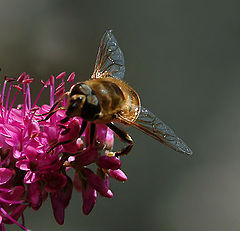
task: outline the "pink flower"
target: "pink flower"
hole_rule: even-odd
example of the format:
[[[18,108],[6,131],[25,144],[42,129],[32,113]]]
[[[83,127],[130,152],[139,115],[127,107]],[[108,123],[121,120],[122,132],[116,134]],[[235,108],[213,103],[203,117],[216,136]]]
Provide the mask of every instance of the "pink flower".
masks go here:
[[[75,117],[67,121],[64,109],[57,109],[55,113],[48,114],[55,101],[61,97],[63,98],[59,106],[66,106],[66,99],[62,96],[66,92],[65,85],[68,82],[73,85],[75,73],[71,73],[65,83],[64,79],[67,73],[62,72],[55,79],[52,75],[46,83],[41,80],[42,88],[33,102],[30,86],[33,79],[24,72],[16,80],[5,77],[0,95],[0,214],[0,230],[5,230],[4,224],[15,224],[25,230],[29,230],[17,220],[23,216],[24,211],[28,206],[35,210],[39,209],[48,196],[50,197],[54,216],[57,222],[62,225],[64,223],[65,209],[70,202],[73,187],[82,194],[82,209],[84,214],[89,214],[93,208],[96,202],[98,193],[102,196],[109,198],[113,197],[113,194],[109,187],[109,177],[122,181],[126,181],[128,177],[120,170],[121,164],[120,160],[112,151],[114,140],[114,134],[105,124],[97,124],[93,144],[89,143],[90,131],[89,124],[82,136],[79,136],[82,122],[81,118]],[[50,88],[50,102],[41,106],[38,103],[42,93],[46,88]],[[17,97],[22,99],[22,103],[15,107],[15,101]],[[75,172],[73,181],[69,172],[70,169]],[[55,88],[56,81],[60,82]],[[97,168],[91,168],[94,164]],[[90,169],[96,169],[96,172]]]
[[[92,186],[88,185],[82,190],[82,198],[83,202],[82,209],[84,214],[87,215],[90,213],[94,206],[96,202],[97,198],[97,193],[96,191]]]

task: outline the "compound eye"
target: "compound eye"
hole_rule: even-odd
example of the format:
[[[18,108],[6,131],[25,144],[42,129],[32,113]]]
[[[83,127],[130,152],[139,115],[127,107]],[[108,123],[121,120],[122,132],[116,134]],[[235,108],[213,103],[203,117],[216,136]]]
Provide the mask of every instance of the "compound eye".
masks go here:
[[[87,102],[90,104],[97,106],[98,104],[98,100],[96,96],[97,95],[88,95],[87,98]]]
[[[87,84],[83,83],[78,83],[72,87],[70,91],[70,97],[76,95],[88,95],[92,93],[92,90]]]
[[[88,85],[83,83],[83,85],[82,83],[79,87],[79,90],[85,95],[90,95],[92,91],[92,90]]]

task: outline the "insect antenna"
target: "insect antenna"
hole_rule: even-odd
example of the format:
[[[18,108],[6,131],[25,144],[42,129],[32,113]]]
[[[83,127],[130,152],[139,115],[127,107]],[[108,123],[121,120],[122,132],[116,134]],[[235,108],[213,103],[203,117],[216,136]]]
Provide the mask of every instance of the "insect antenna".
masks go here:
[[[62,107],[55,109],[57,106],[63,99],[66,95],[69,95],[69,92],[65,92],[61,97],[60,96],[58,100],[56,100],[56,101],[53,105],[49,111],[49,112],[41,114],[36,114],[36,116],[42,116],[47,115],[46,118],[43,119],[38,121],[39,122],[45,121],[47,120],[55,113],[59,110],[65,110],[66,108],[67,107]]]

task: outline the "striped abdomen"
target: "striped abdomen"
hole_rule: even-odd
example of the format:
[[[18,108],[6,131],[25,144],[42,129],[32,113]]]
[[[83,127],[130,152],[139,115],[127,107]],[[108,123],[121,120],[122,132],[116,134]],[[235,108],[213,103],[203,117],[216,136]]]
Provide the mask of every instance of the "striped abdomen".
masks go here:
[[[113,120],[120,114],[125,117],[132,121],[136,120],[139,113],[140,107],[140,101],[138,96],[136,92],[130,87],[125,83],[119,79],[114,78],[110,77],[104,77],[106,78],[91,79],[85,82],[92,90],[96,96],[98,100],[100,107],[100,112],[99,117],[95,119],[97,123],[105,123],[109,122]]]

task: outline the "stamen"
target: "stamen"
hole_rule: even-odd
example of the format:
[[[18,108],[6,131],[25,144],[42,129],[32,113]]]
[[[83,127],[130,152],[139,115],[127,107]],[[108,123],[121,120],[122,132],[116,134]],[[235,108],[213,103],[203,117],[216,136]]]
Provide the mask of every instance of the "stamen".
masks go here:
[[[5,112],[5,117],[4,117],[6,121],[6,119],[7,109],[10,96],[10,94],[12,86],[12,82],[11,82],[9,87],[6,101],[5,106],[5,110],[4,114]]]
[[[55,86],[55,80],[53,75],[51,75],[50,78],[50,106],[53,106],[54,105],[54,101],[56,100],[54,100]],[[56,122],[56,117],[57,116],[53,115],[50,120],[51,120],[51,121],[55,126]]]
[[[66,110],[65,101],[69,96],[70,92],[66,92],[64,79],[66,72],[60,73],[57,78],[61,80],[55,83],[56,79],[52,75],[45,84],[42,80],[43,86],[32,105],[31,88],[32,79],[24,72],[18,77],[16,85],[9,83],[12,79],[5,77],[0,94],[0,172],[2,175],[1,181],[2,185],[0,189],[0,231],[5,231],[5,223],[14,223],[24,230],[29,231],[24,224],[23,212],[28,206],[37,211],[41,206],[42,202],[44,201],[42,197],[47,189],[55,190],[57,197],[51,197],[53,210],[56,221],[61,225],[64,218],[61,213],[58,213],[58,209],[64,211],[71,198],[73,185],[81,184],[84,190],[83,194],[83,204],[88,210],[84,210],[85,215],[89,213],[95,204],[97,192],[106,197],[113,197],[106,179],[108,176],[108,168],[100,178],[99,170],[93,171],[88,168],[88,165],[96,164],[96,169],[100,168],[100,158],[103,153],[104,156],[106,150],[104,146],[97,146],[96,141],[96,136],[99,137],[102,132],[100,127],[97,127],[95,132],[95,126],[79,118],[71,118],[65,115],[63,111],[55,113],[60,110]],[[43,91],[50,84],[50,105],[37,106],[40,97]],[[67,172],[71,167],[78,178],[75,183],[70,179],[71,177]],[[73,71],[67,79],[73,85],[75,74]],[[20,94],[21,102],[18,106],[14,106]],[[110,169],[116,169],[114,160],[109,166]],[[46,118],[41,121],[49,120],[46,122],[39,123],[38,119]],[[105,143],[106,137],[100,142]],[[47,113],[39,114],[47,111]],[[87,132],[84,131],[88,128]]]
[[[26,75],[26,72],[24,72],[18,77],[17,82],[20,82],[21,83],[24,79]]]
[[[13,201],[5,199],[1,197],[0,196],[0,200],[2,203],[13,204],[21,204],[25,201],[22,200],[20,201]]]
[[[7,122],[10,114],[10,113],[15,101],[19,91],[21,90],[18,90],[22,88],[18,88],[16,87],[17,88],[17,92],[16,92],[12,101],[10,105],[6,119]],[[16,86],[12,86],[14,87]]]
[[[57,99],[62,96],[65,92],[65,83],[63,82],[61,83],[60,83],[58,87],[56,89],[56,93],[55,94]],[[65,97],[63,97],[62,100],[62,105],[65,106]]]
[[[67,81],[70,82],[71,82],[71,88],[73,86],[75,77],[75,72],[72,72],[68,78]]]
[[[23,213],[21,217],[22,219],[22,223],[24,227],[25,225],[25,221]]]
[[[0,210],[3,214],[4,216],[17,225],[21,228],[26,231],[30,231],[30,230],[26,228],[13,218],[2,208],[0,208]]]
[[[20,151],[19,149],[20,153],[23,149],[23,129],[21,129],[20,132],[21,132],[20,137]]]
[[[46,84],[42,81],[40,82],[44,85],[43,86],[38,95],[36,98],[36,100],[34,102],[32,107],[34,108],[36,105],[45,87],[46,88],[47,88],[47,84]]]
[[[65,78],[66,72],[63,72],[61,73],[55,78],[58,79],[62,78],[63,80],[64,76]]]
[[[53,75],[51,75],[50,78],[50,106],[53,106],[54,102],[54,96],[55,84],[55,80]]]
[[[1,231],[6,231],[6,229],[3,223],[1,225]]]
[[[22,134],[22,137],[24,137],[26,133],[27,132],[30,125],[35,114],[35,112],[33,113],[31,113],[31,115],[25,128]],[[30,140],[29,139],[29,141],[30,141]]]
[[[25,118],[27,108],[26,101],[26,89],[24,84],[23,87],[23,115]]]
[[[6,76],[5,75],[5,80],[3,86],[1,97],[1,106],[2,108],[1,113],[1,117],[4,119],[3,113],[4,101],[5,90],[7,82]]]
[[[27,90],[28,100],[28,106],[30,110],[31,107],[31,96],[30,89],[30,85],[28,82],[27,86]]]
[[[65,83],[63,82],[61,83],[60,83],[58,87],[56,89],[56,95],[57,93],[57,92],[61,91],[64,87]]]
[[[62,77],[63,90],[62,94],[64,94],[65,90],[65,83],[63,78]],[[62,103],[63,107],[64,106],[66,105],[65,98],[64,96]]]
[[[21,82],[24,84],[27,84],[32,83],[34,79],[33,79],[27,78],[29,79],[25,79]],[[29,75],[26,76],[29,77]]]
[[[4,97],[6,85],[7,83],[6,77],[5,75],[5,80],[3,85],[2,94],[2,106],[4,103]]]

